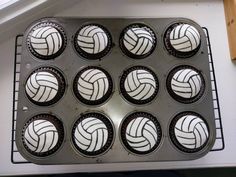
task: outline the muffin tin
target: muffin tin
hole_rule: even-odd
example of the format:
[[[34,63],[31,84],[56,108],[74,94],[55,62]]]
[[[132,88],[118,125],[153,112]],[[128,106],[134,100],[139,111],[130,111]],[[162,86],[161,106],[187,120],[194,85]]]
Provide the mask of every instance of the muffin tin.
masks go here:
[[[19,87],[19,97],[16,128],[16,143],[19,151],[24,158],[36,164],[61,164],[131,162],[150,161],[190,160],[200,158],[209,152],[213,146],[216,136],[209,67],[208,58],[207,43],[204,32],[200,26],[191,20],[182,18],[138,19],[108,19],[49,18],[45,18],[33,23],[25,32],[23,41],[20,82]],[[38,153],[27,145],[25,138],[26,131],[34,119],[48,120],[52,117],[51,123],[58,131],[58,143],[51,150],[52,145],[46,153]],[[27,81],[31,73],[45,70],[56,76],[59,91],[52,103],[36,104],[26,91]],[[197,82],[196,73],[200,75],[201,87],[194,90],[198,93],[191,98],[186,100],[175,96],[170,91],[169,78],[178,67],[193,68],[195,80],[192,76],[187,87],[191,87],[191,82]],[[171,30],[175,28],[177,24],[189,24],[199,32],[201,41],[191,53],[177,52],[170,47],[167,38]],[[36,54],[35,46],[30,45],[31,35],[44,37],[44,40],[49,41],[53,34],[47,35],[41,31],[35,35],[34,31],[41,27],[53,25],[54,29],[62,36],[58,38],[60,49],[52,55],[42,57]],[[181,144],[182,140],[174,130],[185,115],[191,122],[188,132],[183,128],[181,133],[189,133],[199,140],[195,146]],[[135,34],[132,39],[137,36],[136,45],[130,46],[124,43],[125,33],[131,34],[129,30]],[[44,138],[49,135],[50,131],[38,135],[39,141],[43,140],[43,150],[47,143]],[[130,80],[136,88],[128,87],[128,77],[131,72],[134,81]],[[46,97],[44,85],[39,84],[44,91],[40,92],[41,96],[38,100]],[[93,38],[92,52],[88,37]],[[39,44],[44,42],[39,39],[35,42]],[[104,93],[96,88],[104,88]],[[153,89],[152,94],[148,96],[148,92]],[[95,41],[103,41],[103,45],[99,46],[101,43]],[[78,40],[83,41],[82,47]],[[87,83],[79,84],[80,80]],[[90,35],[95,30],[96,35]],[[85,95],[83,89],[87,90]],[[97,73],[89,76],[93,72]],[[79,34],[83,37],[78,38]],[[46,53],[50,53],[49,49]]]

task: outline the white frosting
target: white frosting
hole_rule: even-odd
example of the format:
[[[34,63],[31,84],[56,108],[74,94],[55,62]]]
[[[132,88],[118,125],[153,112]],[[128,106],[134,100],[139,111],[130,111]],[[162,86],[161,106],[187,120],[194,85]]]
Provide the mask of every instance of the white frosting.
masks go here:
[[[200,147],[208,140],[209,134],[208,129],[204,121],[200,118],[194,115],[187,115],[182,117],[177,121],[177,122],[175,126],[174,132],[177,139],[180,144],[186,148],[191,149],[195,149]]]
[[[58,136],[58,132],[55,126],[50,122],[46,120],[36,120],[29,124],[24,133],[24,141],[26,146],[33,152],[42,153],[47,152],[51,150],[55,147],[57,143],[59,138]]]
[[[123,43],[127,50],[133,54],[138,55],[144,55],[151,51],[154,45],[154,39],[152,38],[152,34],[145,28],[139,27],[135,27],[130,29],[124,34]]]
[[[81,149],[88,152],[92,152],[97,151],[103,148],[107,142],[108,138],[108,130],[105,124],[100,120],[95,117],[89,117],[80,122],[79,123],[76,128],[74,134],[74,139],[77,146]]]
[[[171,87],[174,93],[179,96],[185,98],[192,98],[198,95],[202,87],[202,83],[201,76],[195,71],[191,69],[182,69],[176,72],[171,80]]]
[[[156,145],[158,140],[158,136],[157,129],[155,125],[150,119],[143,117],[138,117],[129,122],[129,123],[126,129],[126,138],[129,145],[130,146],[135,150],[141,152],[145,152],[150,150]]]
[[[82,73],[77,82],[77,88],[79,93],[84,99],[92,101],[95,101],[100,99],[107,93],[109,86],[108,78],[104,72],[98,69],[89,69],[87,70],[86,70]]]
[[[173,47],[178,51],[183,52],[188,52],[192,51],[198,47],[200,43],[200,35],[197,29],[194,27],[187,24],[180,24],[173,29],[170,34],[170,42]]]
[[[55,28],[51,26],[47,26],[45,27],[41,27],[37,29],[31,34],[30,39],[31,45],[35,52],[36,52],[41,55],[45,56],[49,56],[54,54],[58,52],[61,49],[62,45],[62,37],[58,30]]]
[[[139,69],[140,70],[135,70],[129,73],[126,78],[125,81],[124,85],[125,89],[129,96],[136,100],[145,100],[149,98],[154,94],[157,87],[157,83],[156,83],[153,75],[149,72],[145,70]]]
[[[55,98],[56,95],[58,91],[58,81],[56,77],[52,74],[46,71],[40,71],[33,74],[29,77],[25,86],[26,92],[29,97],[33,100],[41,103],[50,101]]]
[[[97,26],[93,25],[90,25],[83,27],[79,32],[77,39],[78,46],[84,51],[90,54],[96,54],[103,51],[107,46],[108,44],[108,39],[107,35],[103,29]]]

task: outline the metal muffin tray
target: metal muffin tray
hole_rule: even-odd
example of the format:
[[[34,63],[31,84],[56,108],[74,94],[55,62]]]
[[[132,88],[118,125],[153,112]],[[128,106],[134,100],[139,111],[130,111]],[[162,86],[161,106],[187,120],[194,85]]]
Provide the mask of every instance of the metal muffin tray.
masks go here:
[[[48,18],[39,20],[32,25],[43,22],[54,22],[63,27],[67,38],[67,44],[65,50],[53,60],[45,60],[39,59],[30,53],[27,47],[27,35],[33,26],[28,27],[23,38],[22,51],[22,59],[21,61],[18,104],[16,128],[16,144],[19,151],[24,158],[31,162],[38,164],[70,164],[130,162],[193,160],[201,157],[207,154],[212,148],[214,144],[216,135],[215,128],[215,120],[214,111],[208,55],[207,41],[204,32],[200,26],[191,20],[182,18],[125,18],[127,19],[111,18]],[[90,113],[95,113],[105,114],[111,121],[114,127],[114,133],[113,142],[110,148],[103,154],[91,157],[86,156],[77,151],[73,143],[72,136],[73,125],[77,121],[81,114]],[[23,144],[22,137],[22,131],[26,122],[31,118],[38,114],[51,114],[57,117],[62,122],[64,129],[64,138],[62,144],[56,152],[47,156],[41,157],[35,156],[28,152]],[[126,149],[121,141],[121,124],[127,116],[135,112],[146,112],[156,117],[161,127],[162,133],[161,141],[157,148],[153,152],[143,155],[138,155],[131,152]],[[170,139],[169,127],[174,117],[182,112],[194,112],[202,116],[207,123],[210,134],[207,143],[204,148],[197,152],[192,153],[184,152],[175,146]],[[61,72],[65,79],[66,83],[66,89],[62,98],[56,103],[50,106],[38,106],[30,101],[25,93],[25,83],[31,72],[40,67],[51,67],[56,68]],[[93,105],[89,106],[82,103],[77,99],[73,92],[73,81],[77,73],[86,66],[98,66],[104,69],[111,75],[113,83],[113,92],[110,98],[104,103],[97,106]],[[132,104],[124,99],[120,92],[120,79],[125,69],[138,65],[147,67],[154,71],[158,78],[159,88],[157,95],[154,100],[147,104],[143,105],[138,105]],[[181,103],[172,98],[167,90],[166,83],[167,78],[171,70],[180,65],[189,65],[200,70],[204,78],[204,83],[205,89],[201,98],[196,102],[187,104]],[[94,60],[85,59],[78,54],[74,47],[74,36],[79,28],[83,25],[96,23],[104,26],[111,34],[113,44],[111,49],[107,55],[100,59]],[[167,28],[176,23],[187,23],[197,28],[201,36],[201,45],[199,51],[191,57],[186,59],[181,58],[177,58],[169,54],[164,43],[164,35]],[[154,31],[157,38],[155,50],[147,57],[143,59],[132,59],[123,53],[119,45],[120,35],[127,26],[135,23],[139,23],[147,25]]]

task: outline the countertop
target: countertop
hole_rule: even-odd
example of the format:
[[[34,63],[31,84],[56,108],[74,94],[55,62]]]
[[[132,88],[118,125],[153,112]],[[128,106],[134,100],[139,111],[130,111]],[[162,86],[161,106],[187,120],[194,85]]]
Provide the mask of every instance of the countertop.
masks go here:
[[[14,49],[15,35],[6,40],[0,42],[0,79],[1,83],[0,92],[1,106],[0,143],[0,155],[1,159],[0,164],[0,175],[44,174],[55,173],[83,172],[114,171],[143,170],[196,168],[217,167],[229,167],[236,166],[235,150],[236,144],[235,138],[236,132],[235,126],[236,124],[236,111],[233,111],[236,104],[236,94],[235,90],[236,86],[236,65],[230,59],[224,13],[223,0],[171,0],[167,1],[145,0],[100,0],[98,4],[94,5],[96,1],[88,0],[81,0],[72,7],[56,13],[55,16],[82,17],[152,17],[160,18],[163,17],[184,17],[189,18],[208,28],[210,35],[216,77],[220,104],[222,120],[224,131],[225,145],[225,149],[221,151],[211,152],[202,158],[197,160],[190,161],[168,162],[125,163],[113,164],[72,165],[59,165],[43,166],[31,164],[11,164],[11,155],[12,106],[14,63]],[[32,20],[27,23],[30,24]]]

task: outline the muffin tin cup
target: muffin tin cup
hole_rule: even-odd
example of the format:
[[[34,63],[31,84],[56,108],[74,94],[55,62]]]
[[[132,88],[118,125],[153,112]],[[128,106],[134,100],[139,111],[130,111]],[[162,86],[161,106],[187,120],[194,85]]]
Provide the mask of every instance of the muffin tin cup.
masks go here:
[[[63,97],[66,90],[67,84],[65,79],[63,75],[59,70],[54,67],[46,66],[41,66],[40,68],[34,69],[25,82],[25,89],[27,86],[28,82],[32,83],[32,79],[31,76],[36,73],[45,72],[46,72],[53,75],[57,81],[58,88],[56,92],[57,92],[55,96],[52,99],[43,101],[40,102],[40,101],[35,100],[29,96],[29,95],[26,90],[25,93],[28,99],[34,104],[40,106],[50,106],[55,104]],[[38,94],[36,93],[34,93],[34,96]],[[54,88],[51,88],[51,92],[53,89]],[[34,87],[32,84],[31,87]],[[41,86],[43,85],[38,84]],[[49,93],[48,97],[50,95]],[[44,84],[43,87],[45,86]],[[47,86],[46,87],[47,89]]]
[[[166,80],[166,87],[171,97],[175,100],[181,103],[189,104],[193,103],[198,102],[198,100],[202,98],[205,92],[205,77],[201,71],[189,65],[178,65],[170,71],[168,76]],[[172,79],[177,72],[185,69],[190,69],[198,74],[200,78],[201,82],[201,87],[199,91],[195,96],[188,98],[183,97],[177,94],[172,90],[171,83]]]
[[[157,117],[156,117],[152,114],[148,113],[144,111],[136,111],[129,114],[123,119],[121,123],[119,132],[120,132],[119,137],[122,144],[127,151],[136,156],[145,156],[150,155],[156,151],[158,150],[162,143],[163,135],[160,124]],[[129,141],[128,141],[126,136],[127,130],[128,125],[134,120],[139,117],[143,117],[149,119],[156,129],[155,134],[156,132],[157,138],[155,143],[149,150],[143,151],[139,151],[134,148],[131,145],[130,147]],[[141,120],[140,122],[142,122]],[[145,138],[147,138],[146,136]]]
[[[216,135],[215,128],[213,103],[210,74],[208,59],[207,43],[204,32],[200,26],[191,20],[182,18],[142,18],[138,19],[128,18],[124,19],[118,18],[113,19],[107,18],[92,19],[86,18],[46,18],[34,23],[51,21],[60,25],[66,33],[68,42],[64,52],[59,56],[51,60],[44,60],[38,59],[30,53],[27,47],[27,35],[32,27],[29,27],[25,32],[23,43],[19,89],[19,97],[16,128],[16,143],[19,151],[24,158],[31,162],[38,164],[79,164],[129,162],[142,162],[171,161],[190,160],[199,158],[207,154],[213,147]],[[71,139],[71,133],[75,122],[81,114],[99,112],[107,116],[112,122],[114,126],[114,143],[107,152],[95,157],[85,157],[76,150]],[[37,157],[27,152],[21,140],[21,136],[24,125],[32,116],[41,113],[45,113],[57,115],[63,123],[64,131],[64,140],[57,152],[45,157]],[[141,112],[149,113],[157,117],[162,129],[162,137],[161,142],[156,150],[149,154],[141,155],[136,155],[127,151],[120,140],[120,126],[126,116],[134,112]],[[187,153],[180,150],[174,146],[169,136],[169,125],[174,116],[184,111],[192,111],[201,115],[207,123],[209,127],[210,136],[205,148],[198,152],[192,153]],[[66,91],[61,99],[55,104],[48,107],[44,107],[33,104],[27,97],[25,93],[25,81],[33,70],[46,65],[53,66],[62,72],[68,85]],[[114,91],[108,101],[101,105],[97,106],[90,106],[80,103],[73,93],[73,80],[77,73],[83,68],[91,65],[100,67],[106,70],[110,74],[114,84]],[[157,76],[159,83],[159,90],[156,97],[150,104],[146,104],[142,106],[137,106],[126,101],[119,92],[119,87],[120,76],[127,67],[137,65],[150,67]],[[185,104],[175,101],[168,92],[166,86],[166,80],[172,68],[182,65],[189,65],[199,70],[203,73],[205,81],[205,90],[203,96],[196,102],[189,104]],[[111,34],[113,46],[111,51],[100,60],[86,60],[82,57],[74,50],[73,41],[76,31],[89,22],[103,25]],[[122,52],[119,46],[120,34],[128,25],[139,22],[151,27],[157,38],[157,46],[151,55],[141,60],[137,60],[131,59]],[[201,37],[201,46],[197,54],[187,59],[181,59],[169,54],[162,39],[163,39],[166,30],[171,24],[176,23],[189,23],[199,30]],[[29,110],[24,110],[25,106]]]
[[[152,54],[152,53],[155,49],[157,44],[157,39],[155,33],[149,25],[142,23],[133,23],[123,29],[122,33],[121,31],[119,42],[120,48],[125,55],[133,59],[143,59],[147,57]],[[147,32],[150,38],[152,38],[152,46],[149,50],[148,52],[139,55],[132,52],[127,49],[124,43],[125,36],[129,30],[132,30],[134,28],[138,28],[142,29],[143,28],[145,32]],[[133,33],[137,35],[139,34]],[[145,51],[144,49],[143,53]]]
[[[27,40],[28,49],[35,58],[43,60],[50,60],[55,58],[61,55],[65,49],[67,44],[67,38],[66,33],[62,27],[55,21],[50,21],[42,19],[37,23],[34,24],[30,29],[29,34],[28,32],[29,37]],[[35,30],[42,28],[48,28],[46,27],[51,27],[55,29],[56,30],[58,34],[57,33],[57,38],[61,38],[61,44],[59,43],[61,46],[58,48],[56,52],[53,51],[52,54],[47,55],[43,55],[39,53],[35,50],[35,47],[31,45],[31,41],[30,37],[32,37],[32,33],[33,35]],[[41,31],[43,30],[39,30],[39,32],[37,32],[37,36]],[[43,42],[40,40],[38,40],[39,43]],[[47,31],[44,32],[47,33]],[[54,51],[55,48],[53,48]],[[55,45],[53,46],[55,47]],[[55,34],[55,31],[54,32]]]
[[[79,154],[85,157],[89,158],[93,158],[101,156],[109,151],[113,144],[115,139],[115,131],[114,126],[110,118],[108,117],[104,114],[100,112],[86,112],[84,113],[79,115],[76,121],[74,122],[72,130],[71,143],[72,143],[75,150]],[[75,139],[73,138],[74,136],[75,129],[76,129],[79,122],[93,115],[94,115],[106,125],[107,131],[111,133],[112,134],[108,135],[107,141],[104,146],[95,153],[91,152],[87,152],[83,150],[80,149],[76,143]]]
[[[199,50],[201,47],[201,42],[200,40],[200,44],[196,47],[197,48],[189,52],[185,52],[177,51],[172,45],[170,41],[167,37],[170,37],[170,35],[173,29],[179,25],[184,24],[184,22],[176,22],[174,23],[167,28],[164,35],[165,36],[164,39],[164,43],[166,48],[169,53],[170,54],[178,58],[186,59],[191,57],[195,55]],[[193,26],[194,28],[194,25]]]
[[[102,68],[98,66],[90,66],[92,65],[85,67],[80,70],[76,75],[72,83],[73,87],[73,92],[75,96],[82,104],[93,107],[97,107],[108,102],[112,95],[114,91],[114,82],[112,78],[106,68]],[[86,99],[82,96],[78,90],[77,85],[78,85],[78,81],[81,75],[88,70],[90,70],[91,69],[96,69],[101,71],[106,77],[108,83],[107,88],[108,86],[107,91],[102,97],[102,98],[95,100],[91,101],[87,99]]]
[[[74,48],[79,55],[84,58],[90,60],[94,60],[101,59],[109,53],[112,48],[112,37],[109,31],[103,26],[99,24],[93,23],[89,23],[81,26],[77,31],[73,39],[74,44]],[[95,54],[91,53],[88,53],[82,49],[79,45],[77,41],[78,35],[79,35],[81,30],[88,27],[89,26],[94,26],[98,28],[104,32],[103,36],[104,38],[104,34],[107,38],[107,44],[104,49],[99,52]]]
[[[60,116],[53,114],[48,113],[50,112],[35,112],[35,113],[30,115],[30,116],[25,119],[24,126],[21,131],[21,137],[22,145],[25,147],[21,150],[27,155],[30,156],[34,155],[34,159],[36,159],[39,161],[49,158],[55,156],[55,154],[59,153],[62,148],[62,144],[64,144],[65,138],[67,133],[63,124],[61,117],[58,117]],[[51,149],[49,151],[43,152],[37,153],[39,152],[31,152],[30,147],[29,149],[23,139],[24,138],[23,135],[30,124],[31,123],[36,120],[44,120],[49,122],[53,125],[54,125],[58,133],[58,141],[56,145]],[[17,134],[16,137],[18,136]],[[60,133],[59,131],[60,129]]]
[[[130,104],[134,105],[135,106],[141,106],[141,107],[145,105],[151,104],[156,98],[158,94],[159,88],[159,83],[158,78],[155,72],[150,68],[143,65],[142,66],[134,65],[136,66],[131,66],[126,68],[123,72],[120,77],[119,84],[119,90],[120,94],[123,98],[126,101]],[[131,71],[140,70],[138,69],[147,71],[153,78],[156,85],[156,86],[155,90],[151,96],[143,100],[139,100],[135,99],[128,94],[126,90],[124,84],[125,86],[125,81],[129,74],[133,72]]]

